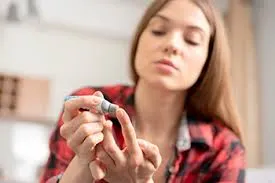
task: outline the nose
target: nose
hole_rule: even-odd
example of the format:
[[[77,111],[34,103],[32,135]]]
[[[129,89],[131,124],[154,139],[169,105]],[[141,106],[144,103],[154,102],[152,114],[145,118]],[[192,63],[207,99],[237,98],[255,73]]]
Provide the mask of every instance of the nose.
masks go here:
[[[169,55],[182,55],[182,51],[183,43],[181,34],[177,33],[176,33],[172,34],[172,35],[168,37],[167,42],[165,45],[164,50],[165,53]]]
[[[178,48],[177,48],[172,45],[167,45],[164,50],[167,54],[172,55],[179,55],[179,51]]]

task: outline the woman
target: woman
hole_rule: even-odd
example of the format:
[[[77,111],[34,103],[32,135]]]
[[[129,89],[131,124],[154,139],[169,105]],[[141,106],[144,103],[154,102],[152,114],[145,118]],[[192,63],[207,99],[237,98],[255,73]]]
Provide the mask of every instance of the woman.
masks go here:
[[[156,182],[245,182],[245,152],[242,143],[239,122],[232,96],[229,79],[229,51],[224,29],[220,15],[215,11],[211,0],[156,0],[147,10],[140,23],[133,41],[130,59],[131,63],[131,72],[134,83],[133,87],[120,85],[92,88],[82,88],[72,94],[80,97],[65,102],[64,109],[61,115],[56,129],[51,137],[50,144],[51,152],[44,175],[41,179],[41,183],[47,180],[54,182],[59,178],[61,183],[78,182],[137,182],[141,183]],[[116,113],[116,118],[109,115],[104,116],[95,112],[79,111],[80,108],[93,108],[103,97],[111,102],[120,106]]]

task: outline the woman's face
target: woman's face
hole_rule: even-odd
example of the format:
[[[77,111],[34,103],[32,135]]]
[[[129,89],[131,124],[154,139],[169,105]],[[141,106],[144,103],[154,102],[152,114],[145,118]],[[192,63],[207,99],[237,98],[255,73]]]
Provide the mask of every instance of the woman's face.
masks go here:
[[[200,8],[188,0],[172,0],[152,18],[142,34],[139,40],[136,56],[135,65],[136,71],[139,77],[139,81],[147,82],[156,86],[171,90],[185,90],[191,87],[195,83],[199,76],[206,61],[208,53],[208,47],[210,38],[211,30],[210,26],[206,18]]]

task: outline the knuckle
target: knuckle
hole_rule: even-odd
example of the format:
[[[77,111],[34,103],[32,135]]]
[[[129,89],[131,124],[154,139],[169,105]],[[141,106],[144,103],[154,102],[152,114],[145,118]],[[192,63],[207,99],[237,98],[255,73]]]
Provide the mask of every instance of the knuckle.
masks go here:
[[[152,144],[151,149],[153,150],[151,151],[158,152],[159,152],[159,149],[157,145]]]
[[[89,125],[85,124],[81,124],[83,125],[80,125],[79,129],[83,135],[84,134],[86,136],[90,135],[91,133],[91,127],[90,129]]]
[[[72,149],[76,148],[74,146],[74,145],[73,141],[70,139],[69,139],[66,141],[68,146]]]
[[[88,139],[87,138],[89,145],[90,143],[91,147],[94,147],[98,142],[94,135],[91,135],[87,137]]]
[[[117,167],[122,167],[120,168],[125,169],[127,166],[127,161],[126,157],[122,157],[122,159],[120,159],[120,166]]]
[[[111,154],[115,154],[116,152],[114,147],[108,144],[104,144],[103,147],[105,150],[107,152]]]
[[[60,135],[64,138],[66,139],[68,136],[67,129],[65,125],[62,125],[60,128]]]
[[[81,118],[82,122],[87,122],[85,123],[90,122],[91,118],[91,113],[87,111],[85,111],[81,113]]]
[[[162,159],[161,155],[158,155],[158,161],[159,159],[158,163],[158,167],[159,167],[162,161]]]
[[[98,135],[97,133],[97,137],[96,139],[97,145],[98,143],[103,141],[104,137],[103,133],[99,133]]]
[[[138,156],[135,155],[131,157],[130,160],[130,167],[135,168],[139,167],[142,163],[141,158]]]

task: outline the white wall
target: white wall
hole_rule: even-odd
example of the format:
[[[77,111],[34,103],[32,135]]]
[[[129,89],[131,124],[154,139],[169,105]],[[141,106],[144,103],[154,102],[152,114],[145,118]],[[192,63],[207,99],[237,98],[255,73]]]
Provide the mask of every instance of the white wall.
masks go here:
[[[84,85],[99,85],[119,83],[129,83],[128,74],[128,62],[129,43],[134,30],[139,19],[149,1],[141,0],[126,1],[118,0],[84,0],[80,3],[76,0],[37,0],[40,17],[35,23],[27,21],[27,17],[26,0],[17,0],[19,7],[19,14],[22,21],[20,24],[8,24],[0,26],[0,71],[7,71],[22,74],[43,76],[52,80],[51,89],[51,99],[49,117],[55,119],[59,113],[64,95],[68,94],[73,90]],[[0,3],[0,15],[4,15],[7,11],[7,7],[3,6],[12,0],[5,0]]]
[[[150,0],[81,0],[81,4],[78,0],[36,0],[37,8],[39,12],[39,15],[43,22],[52,23],[56,23],[76,27],[79,29],[83,29],[95,32],[106,35],[111,35],[116,37],[125,38],[130,38],[132,32],[135,28],[136,23],[140,17],[144,10],[150,2]],[[6,14],[8,10],[6,5],[12,2],[16,2],[18,6],[18,13],[21,20],[25,20],[28,19],[27,14],[27,0],[0,0],[0,15]]]
[[[127,64],[128,42],[124,40],[114,39],[106,37],[88,36],[83,36],[60,30],[40,30],[31,24],[25,24],[18,26],[7,25],[1,29],[5,36],[1,42],[0,56],[3,58],[0,61],[0,71],[9,71],[15,73],[45,77],[52,80],[51,87],[51,97],[50,116],[56,116],[61,106],[61,102],[64,95],[84,85],[98,85],[121,82],[127,82]]]
[[[47,158],[49,153],[48,144],[48,139],[52,128],[33,123],[29,123],[18,121],[17,122],[4,120],[0,120],[0,131],[1,135],[0,142],[1,146],[0,159],[0,167],[3,168],[5,175],[10,178],[11,177],[15,180],[27,182],[36,182],[37,177],[36,173],[37,169],[45,162]]]
[[[275,13],[274,9],[275,5],[275,0],[254,0],[254,23],[256,31],[256,38],[258,54],[258,59],[260,74],[260,85],[261,101],[260,105],[261,113],[261,122],[262,132],[263,154],[263,158],[264,164],[268,165],[275,164],[275,148],[274,144],[275,140],[275,114],[274,110],[275,98],[274,96],[275,92],[275,59],[275,46],[274,48],[275,38],[274,34],[275,30],[275,19],[274,21]]]

